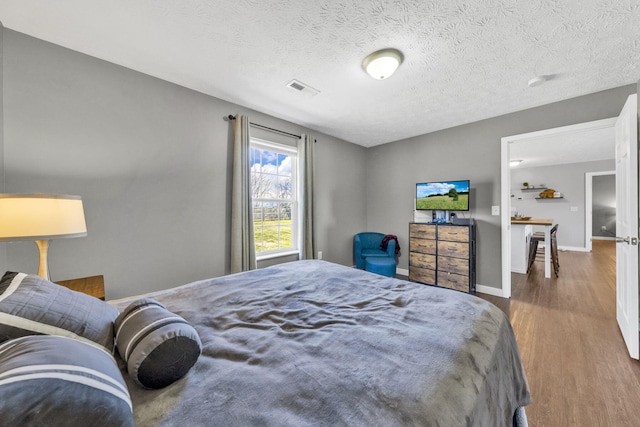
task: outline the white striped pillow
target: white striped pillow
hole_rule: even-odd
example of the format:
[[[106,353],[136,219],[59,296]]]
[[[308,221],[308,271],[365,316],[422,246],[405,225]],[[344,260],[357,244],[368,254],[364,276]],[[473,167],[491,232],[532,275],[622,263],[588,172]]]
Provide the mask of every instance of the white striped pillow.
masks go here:
[[[99,346],[113,352],[114,344],[113,323],[119,312],[111,305],[94,297],[68,289],[37,276],[23,273],[6,272],[0,281],[0,341],[23,336],[40,334],[65,336]]]
[[[117,364],[110,353],[95,346],[67,337],[43,335],[30,335],[0,343],[0,423],[4,425],[30,425],[75,426],[85,425],[100,426],[134,426],[132,404],[128,390]]]
[[[200,354],[202,347],[199,336],[194,328],[184,319],[166,309],[163,305],[152,299],[145,298],[136,301],[128,306],[115,320],[116,346],[121,357],[126,362],[129,375],[142,387],[155,389],[164,387],[183,377],[195,363]]]

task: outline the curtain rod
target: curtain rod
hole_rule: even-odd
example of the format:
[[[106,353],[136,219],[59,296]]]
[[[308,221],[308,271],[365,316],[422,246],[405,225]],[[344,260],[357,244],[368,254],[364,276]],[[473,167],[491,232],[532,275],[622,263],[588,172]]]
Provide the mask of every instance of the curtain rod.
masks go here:
[[[262,125],[256,123],[250,122],[250,126],[256,127],[273,132],[293,137],[300,139],[301,137],[302,136],[291,133],[272,128]],[[229,115],[226,117],[230,120],[235,120],[235,116],[231,115]]]

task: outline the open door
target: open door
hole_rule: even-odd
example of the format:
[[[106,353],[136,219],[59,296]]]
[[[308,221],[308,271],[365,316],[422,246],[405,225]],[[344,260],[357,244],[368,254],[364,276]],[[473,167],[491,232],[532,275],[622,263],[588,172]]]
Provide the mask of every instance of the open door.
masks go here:
[[[637,95],[631,95],[627,100],[620,115],[617,120],[615,128],[616,136],[616,151],[615,155],[616,171],[616,234],[618,235],[616,249],[616,315],[619,326],[631,357],[639,360],[640,345],[639,340],[639,304],[638,249],[638,164]]]

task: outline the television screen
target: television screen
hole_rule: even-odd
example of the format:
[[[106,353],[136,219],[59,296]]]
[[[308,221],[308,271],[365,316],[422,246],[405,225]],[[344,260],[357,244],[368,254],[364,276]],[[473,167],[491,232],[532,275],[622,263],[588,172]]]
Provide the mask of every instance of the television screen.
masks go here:
[[[461,180],[459,181],[447,181],[419,183],[416,184],[416,210],[422,210],[462,211],[469,211],[469,180]]]

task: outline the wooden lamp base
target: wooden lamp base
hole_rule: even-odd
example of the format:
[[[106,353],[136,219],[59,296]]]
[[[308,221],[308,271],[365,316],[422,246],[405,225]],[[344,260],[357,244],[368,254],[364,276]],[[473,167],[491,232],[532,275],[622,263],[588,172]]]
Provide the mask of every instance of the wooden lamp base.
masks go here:
[[[49,240],[36,240],[35,242],[38,247],[39,251],[39,259],[38,276],[39,276],[49,281],[49,273],[47,257],[49,244]]]

